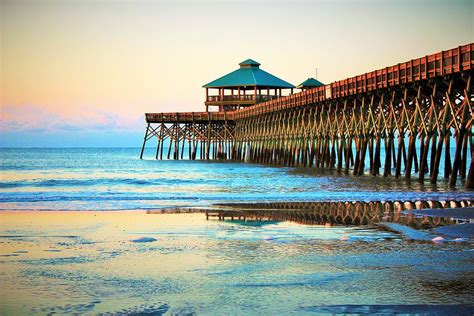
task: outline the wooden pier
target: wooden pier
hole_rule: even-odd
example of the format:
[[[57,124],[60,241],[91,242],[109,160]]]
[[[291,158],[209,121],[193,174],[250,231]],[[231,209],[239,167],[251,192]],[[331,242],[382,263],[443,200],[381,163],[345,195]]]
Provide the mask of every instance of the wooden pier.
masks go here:
[[[167,147],[166,159],[213,159],[243,161],[286,166],[331,169],[343,174],[403,177],[407,179],[415,177],[421,182],[428,180],[435,184],[441,176],[448,180],[450,185],[455,186],[460,178],[468,189],[474,188],[474,177],[472,125],[474,118],[474,90],[472,80],[474,69],[474,44],[468,44],[353,77],[285,96],[276,87],[274,95],[270,95],[271,87],[255,84],[252,95],[241,94],[241,87],[232,87],[229,97],[221,87],[218,96],[206,96],[207,105],[219,105],[220,112],[180,113],[146,113],[147,126],[141,154],[142,159],[146,142],[152,138],[157,138],[156,159],[163,159],[163,151]],[[253,105],[236,101],[254,99]],[[444,173],[438,172],[442,162]],[[452,154],[450,149],[452,144],[456,147]],[[239,95],[233,96],[236,89]]]

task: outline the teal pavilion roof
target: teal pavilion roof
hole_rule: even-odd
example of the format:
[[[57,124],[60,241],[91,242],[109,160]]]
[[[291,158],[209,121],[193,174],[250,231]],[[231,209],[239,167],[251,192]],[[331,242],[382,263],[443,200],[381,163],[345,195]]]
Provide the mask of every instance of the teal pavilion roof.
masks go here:
[[[247,59],[239,64],[240,68],[209,83],[203,86],[205,88],[220,88],[225,87],[254,86],[267,88],[281,88],[285,89],[290,88],[295,88],[295,86],[263,70],[259,68],[260,64],[252,59]]]
[[[303,88],[313,88],[323,86],[324,84],[317,80],[313,78],[309,78],[303,82],[296,87],[300,89]]]

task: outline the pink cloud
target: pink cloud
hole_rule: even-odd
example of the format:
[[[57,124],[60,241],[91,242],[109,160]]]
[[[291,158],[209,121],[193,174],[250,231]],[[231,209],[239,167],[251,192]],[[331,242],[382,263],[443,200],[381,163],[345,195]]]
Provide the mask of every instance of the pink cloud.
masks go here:
[[[143,113],[138,115],[109,112],[95,108],[82,105],[80,114],[63,114],[57,113],[40,106],[34,105],[4,106],[2,105],[0,111],[0,131],[28,131],[43,132],[66,131],[81,131],[86,130],[90,131],[105,130],[125,130],[130,131],[141,130],[144,125]]]

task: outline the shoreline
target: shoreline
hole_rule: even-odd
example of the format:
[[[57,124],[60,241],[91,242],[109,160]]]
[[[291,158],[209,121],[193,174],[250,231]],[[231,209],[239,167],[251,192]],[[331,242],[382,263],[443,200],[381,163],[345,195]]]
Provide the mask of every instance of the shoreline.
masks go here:
[[[57,213],[98,213],[102,214],[107,213],[117,213],[140,212],[148,214],[181,214],[234,211],[244,212],[263,211],[271,212],[282,211],[316,211],[322,209],[330,212],[335,210],[339,211],[343,210],[350,211],[385,211],[401,213],[405,215],[436,217],[447,217],[465,220],[474,219],[474,200],[464,199],[446,201],[440,200],[414,200],[408,201],[392,200],[362,201],[358,200],[348,201],[318,201],[258,202],[232,203],[218,203],[207,206],[196,206],[170,207],[143,209],[111,209],[101,210],[93,209],[83,210],[79,209],[75,210],[67,209],[6,209],[0,210],[0,213],[29,213],[34,212]]]
[[[433,210],[437,208],[442,209],[454,209],[459,208],[474,207],[474,195],[473,198],[445,199],[409,199],[405,200],[397,199],[389,199],[369,200],[371,199],[347,200],[329,199],[325,200],[307,201],[303,200],[299,201],[266,201],[266,200],[247,202],[219,202],[211,204],[207,206],[195,206],[191,205],[183,206],[167,206],[152,208],[136,208],[114,209],[17,209],[8,208],[4,209],[0,209],[0,212],[17,211],[59,212],[120,212],[141,211],[153,213],[201,213],[209,210],[242,208],[245,209],[251,209],[255,208],[260,209],[306,209],[326,203],[341,204],[354,204],[352,205],[364,204],[368,205],[373,203],[377,203],[386,205],[388,203],[399,211],[407,211],[420,212],[428,209]],[[426,215],[420,213],[416,215]]]

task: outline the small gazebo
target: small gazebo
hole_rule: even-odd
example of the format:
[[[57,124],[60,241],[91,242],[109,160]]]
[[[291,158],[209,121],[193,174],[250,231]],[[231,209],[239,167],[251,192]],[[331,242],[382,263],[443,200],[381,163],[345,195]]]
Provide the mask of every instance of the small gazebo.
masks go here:
[[[282,96],[282,90],[289,89],[291,94],[295,86],[259,68],[261,64],[251,59],[247,59],[239,64],[240,68],[207,84],[203,86],[206,90],[206,99],[205,103],[207,112],[210,106],[218,106],[219,111],[233,110],[274,99]],[[210,89],[217,90],[218,95],[210,95]]]
[[[324,84],[314,78],[309,78],[303,82],[296,87],[297,88],[302,90],[302,91],[313,88],[319,87],[324,85]]]

